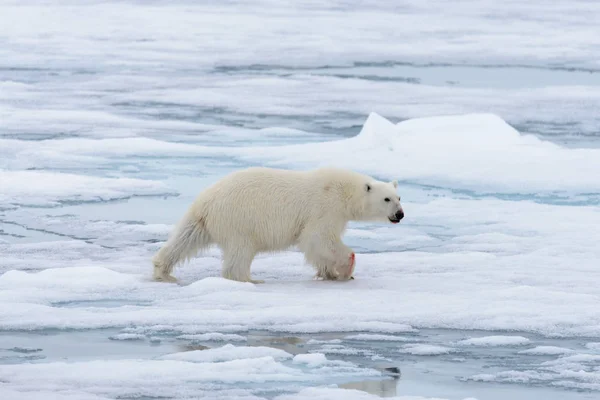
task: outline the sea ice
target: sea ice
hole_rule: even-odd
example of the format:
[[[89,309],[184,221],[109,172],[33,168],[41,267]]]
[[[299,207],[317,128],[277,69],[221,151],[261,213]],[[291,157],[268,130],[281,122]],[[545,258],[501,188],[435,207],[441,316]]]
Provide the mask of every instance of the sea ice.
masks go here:
[[[1,390],[23,396],[30,391],[43,392],[51,390],[61,393],[77,393],[83,398],[106,397],[171,397],[175,396],[198,397],[210,396],[216,398],[252,397],[257,390],[256,386],[277,382],[284,391],[296,391],[307,385],[322,385],[340,378],[365,377],[378,377],[382,374],[375,370],[360,367],[348,362],[327,362],[321,355],[299,358],[300,362],[293,362],[291,354],[269,347],[238,347],[227,345],[220,348],[170,354],[154,360],[131,359],[73,362],[53,362],[33,364],[0,365],[0,374],[3,378],[3,386]],[[327,375],[321,369],[327,367]]]
[[[492,365],[471,380],[525,384],[534,398],[540,386],[565,397],[600,389],[599,316],[600,149],[567,148],[549,141],[597,144],[599,91],[596,24],[600,3],[583,0],[560,0],[545,4],[480,0],[449,6],[441,0],[407,4],[350,2],[300,4],[268,1],[228,4],[204,2],[72,2],[9,0],[0,3],[0,322],[1,337],[20,342],[1,346],[3,362],[30,364],[0,365],[0,399],[101,400],[123,398],[311,399],[375,400],[376,395],[336,388],[336,383],[382,378],[380,371],[336,359],[346,357],[374,364],[388,351],[401,358],[461,352],[461,357],[423,357],[432,370],[439,359],[463,360],[453,378],[483,361]],[[356,169],[383,179],[398,179],[407,217],[399,226],[351,223],[344,240],[357,251],[356,281],[316,282],[297,250],[257,256],[252,272],[263,286],[220,279],[220,253],[213,248],[176,270],[179,286],[151,282],[151,258],[195,194],[230,170],[253,164],[307,169],[327,164]],[[305,340],[311,352],[299,355],[251,342],[256,331],[293,335],[333,332],[341,339]],[[520,331],[524,336],[467,337],[465,341],[428,342],[426,328]],[[69,353],[72,336],[100,339],[119,359],[99,360]],[[197,351],[163,350],[188,340],[230,345]],[[551,347],[528,333],[582,338],[570,350],[569,339]],[[138,358],[128,351],[149,348],[155,353]],[[461,390],[475,390],[486,385],[463,385]],[[396,396],[400,400],[425,400],[415,396]]]

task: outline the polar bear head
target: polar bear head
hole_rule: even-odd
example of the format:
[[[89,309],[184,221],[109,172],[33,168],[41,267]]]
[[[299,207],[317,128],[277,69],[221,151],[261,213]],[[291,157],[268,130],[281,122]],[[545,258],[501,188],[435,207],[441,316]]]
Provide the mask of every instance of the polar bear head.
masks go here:
[[[375,220],[388,221],[395,224],[400,222],[404,215],[403,209],[400,202],[400,196],[396,193],[397,185],[397,181],[385,182],[374,180],[364,183],[363,194],[365,200],[362,218],[369,220]]]

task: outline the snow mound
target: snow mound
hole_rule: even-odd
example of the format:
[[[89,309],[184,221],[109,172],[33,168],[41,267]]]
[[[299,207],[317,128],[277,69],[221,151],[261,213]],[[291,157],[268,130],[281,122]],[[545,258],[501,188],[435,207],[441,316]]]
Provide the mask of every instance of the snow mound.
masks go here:
[[[328,361],[325,355],[320,353],[314,353],[310,354],[299,354],[293,357],[293,363],[298,364],[305,364],[312,367],[320,366],[326,364]]]
[[[166,355],[160,358],[167,360],[174,360],[187,361],[201,363],[212,363],[217,362],[232,361],[240,359],[254,359],[266,357],[270,357],[276,360],[292,359],[292,355],[282,350],[274,348],[261,346],[255,347],[236,346],[228,344],[221,347],[212,349],[183,352]]]
[[[489,193],[527,193],[536,194],[541,192],[600,193],[600,149],[567,149],[529,135],[522,135],[498,116],[490,114],[472,114],[419,118],[408,120],[395,124],[375,113],[371,113],[357,136],[347,139],[314,144],[239,149],[239,153],[247,160],[266,162],[274,166],[291,165],[298,167],[313,167],[329,165],[359,170],[386,179],[396,179],[430,185]]]

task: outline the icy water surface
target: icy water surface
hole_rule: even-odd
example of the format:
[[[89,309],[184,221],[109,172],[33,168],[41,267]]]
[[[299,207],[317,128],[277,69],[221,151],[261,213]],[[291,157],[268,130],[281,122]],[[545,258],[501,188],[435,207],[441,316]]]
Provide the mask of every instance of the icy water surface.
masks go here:
[[[588,384],[582,371],[571,370],[571,377],[561,367],[593,369],[600,365],[599,343],[592,346],[586,342],[590,338],[552,339],[520,332],[506,332],[439,330],[423,330],[400,335],[369,334],[371,333],[292,335],[282,334],[274,335],[267,332],[241,332],[237,334],[200,334],[195,338],[166,332],[150,337],[141,334],[123,333],[113,329],[68,332],[51,330],[32,333],[19,332],[2,334],[3,341],[15,347],[0,349],[0,364],[73,362],[78,363],[95,360],[159,359],[171,353],[199,355],[218,350],[225,353],[235,347],[260,349],[269,348],[282,350],[291,361],[281,361],[294,369],[302,357],[314,357],[314,364],[318,365],[323,354],[330,360],[342,360],[361,368],[352,371],[347,366],[344,373],[327,378],[329,384],[335,383],[341,388],[359,390],[382,397],[393,397],[403,395],[445,396],[449,398],[460,398],[467,391],[477,398],[500,399],[510,396],[521,400],[534,397],[573,399],[594,399],[597,394],[582,389]],[[229,388],[241,388],[264,391],[267,398],[273,398],[277,392],[293,389],[283,382],[273,394],[263,386],[240,379],[233,383],[223,383],[218,391],[224,392]],[[116,307],[118,303],[96,302],[68,305],[75,307],[79,306]],[[554,385],[579,390],[559,391],[552,389]],[[591,350],[596,356],[584,357]],[[253,357],[262,355],[258,352]]]
[[[597,36],[598,4],[586,1],[530,2],[475,1],[452,5],[434,0],[423,2],[238,3],[157,2],[3,2],[0,6],[0,399],[279,399],[540,399],[594,399],[600,395],[600,120],[600,62]],[[296,249],[256,257],[252,276],[267,281],[262,286],[220,279],[220,252],[215,248],[176,270],[180,285],[151,282],[151,259],[198,192],[230,171],[254,165],[299,169],[328,165],[352,168],[385,180],[397,179],[406,217],[399,225],[351,223],[343,240],[357,252],[356,280],[348,282],[317,282]]]

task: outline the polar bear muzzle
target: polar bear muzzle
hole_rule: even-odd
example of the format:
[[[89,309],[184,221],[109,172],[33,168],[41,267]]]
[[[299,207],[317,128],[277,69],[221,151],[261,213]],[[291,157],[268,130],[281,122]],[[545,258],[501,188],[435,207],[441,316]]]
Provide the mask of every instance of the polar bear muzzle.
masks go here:
[[[395,224],[400,222],[404,217],[404,213],[403,210],[399,210],[392,216],[388,217],[390,221],[391,222]]]

